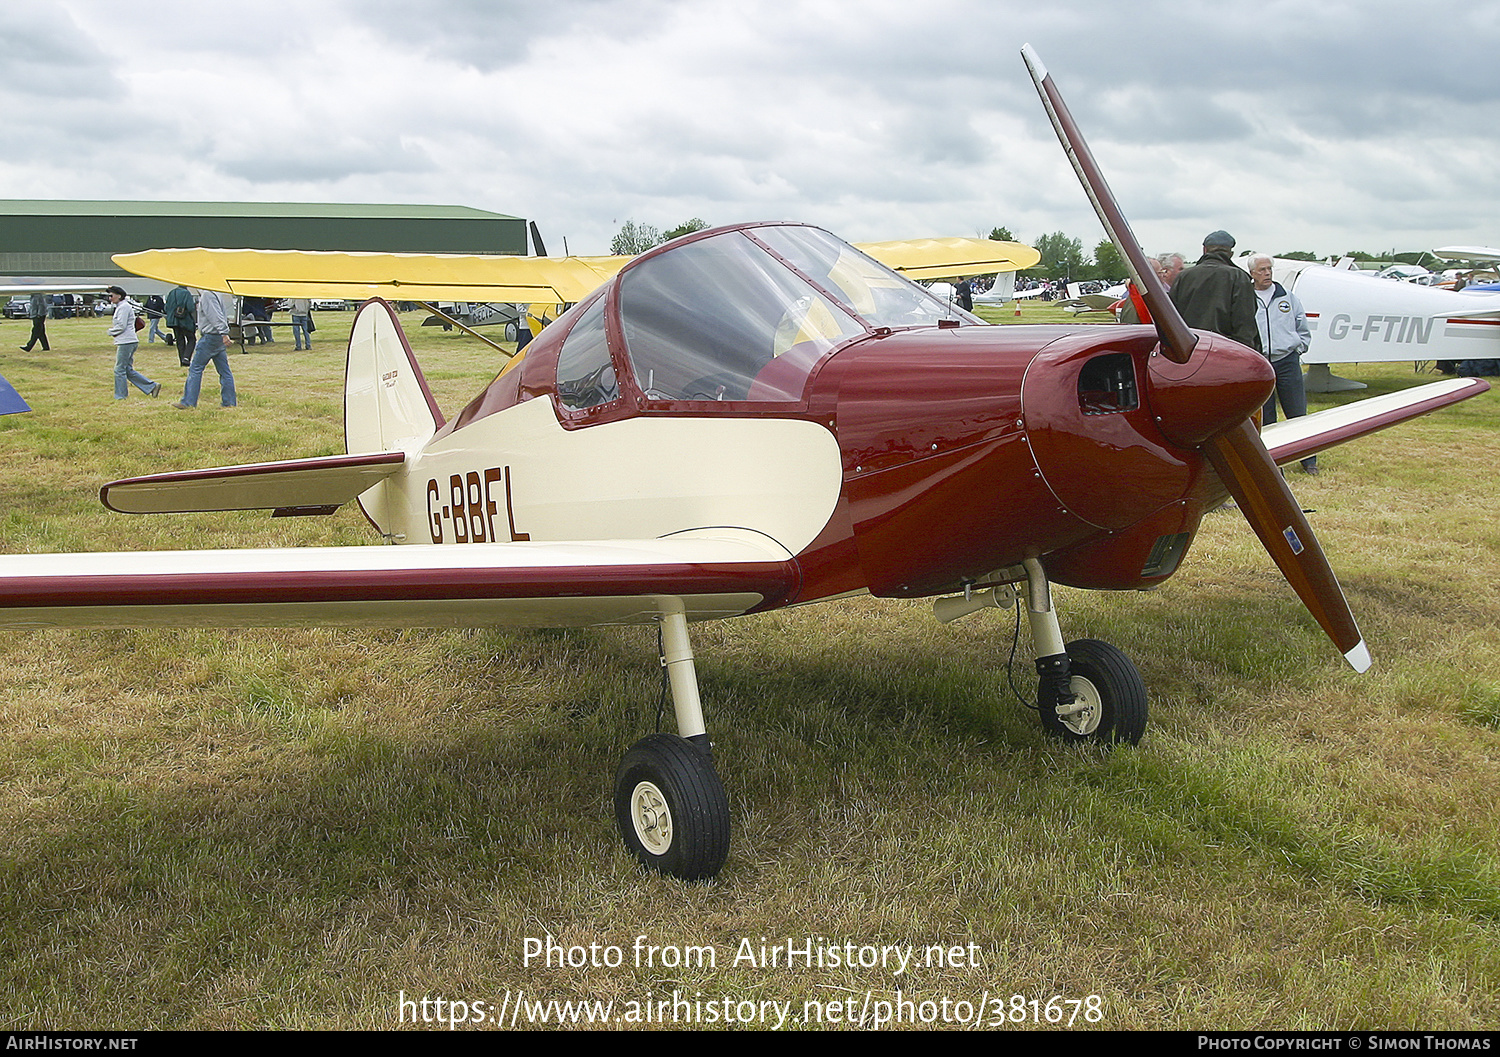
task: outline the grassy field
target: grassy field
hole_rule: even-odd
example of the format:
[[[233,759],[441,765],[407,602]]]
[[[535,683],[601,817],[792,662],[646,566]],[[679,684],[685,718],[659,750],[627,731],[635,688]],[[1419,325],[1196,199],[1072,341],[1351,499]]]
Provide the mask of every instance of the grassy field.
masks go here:
[[[0,631],[0,1029],[388,1028],[443,1013],[509,1018],[515,999],[614,1002],[610,1021],[775,1025],[789,1002],[788,1027],[854,1008],[939,1025],[952,1018],[1026,1028],[1049,1016],[1107,1028],[1495,1028],[1500,1022],[1500,538],[1496,515],[1497,392],[1448,410],[1323,456],[1321,477],[1290,476],[1361,620],[1376,666],[1362,677],[1347,670],[1232,508],[1210,515],[1180,574],[1146,595],[1058,591],[1065,635],[1108,639],[1134,656],[1151,690],[1152,723],[1140,747],[1103,755],[1050,741],[1006,686],[1013,616],[992,612],[940,627],[926,604],[857,599],[696,628],[701,687],[734,819],[732,854],[716,883],[695,886],[640,873],[619,843],[607,800],[619,755],[652,726],[659,676],[651,631]],[[289,342],[233,359],[242,407],[221,411],[211,372],[199,411],[172,410],[184,371],[160,346],[143,345],[136,365],[165,386],[161,399],[114,400],[105,319],[53,323],[53,352],[18,353],[27,322],[0,323],[0,369],[36,410],[0,419],[0,550],[26,552],[376,542],[360,513],[274,521],[265,515],[119,516],[97,504],[101,482],[149,471],[341,452],[341,383],[348,314],[323,313],[312,352],[292,353]],[[496,355],[472,339],[415,327],[407,325],[443,411],[453,413],[497,371]],[[944,946],[942,965],[785,965],[785,943],[797,948]],[[1381,393],[1428,380],[1407,364],[1339,367]],[[526,952],[549,936],[585,964],[549,966]],[[1024,632],[1014,681],[1034,687]],[[780,965],[763,964],[761,946],[781,946]]]

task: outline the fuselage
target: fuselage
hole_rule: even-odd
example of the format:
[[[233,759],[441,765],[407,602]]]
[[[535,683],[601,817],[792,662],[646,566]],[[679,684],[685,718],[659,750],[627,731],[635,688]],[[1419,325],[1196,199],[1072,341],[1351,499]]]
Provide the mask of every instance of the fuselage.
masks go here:
[[[1500,292],[1460,292],[1377,277],[1372,274],[1313,263],[1276,259],[1273,277],[1302,301],[1313,337],[1309,350],[1301,356],[1304,363],[1393,362],[1440,359],[1449,360],[1500,358]]]
[[[469,544],[520,540],[645,539],[722,526],[761,533],[795,555],[803,576],[796,603],[862,590],[885,596],[922,596],[953,590],[1037,556],[1059,582],[1102,588],[1144,587],[1173,573],[1205,507],[1223,491],[1196,448],[1206,427],[1241,421],[1266,397],[1270,369],[1253,353],[1209,336],[1190,365],[1174,365],[1155,354],[1156,336],[1150,328],[995,327],[959,314],[815,229],[770,225],[705,232],[642,258],[546,330],[473,401],[415,454],[389,512],[391,534],[416,543]],[[718,268],[728,274],[680,295],[679,315],[669,318],[654,308],[683,276]]]

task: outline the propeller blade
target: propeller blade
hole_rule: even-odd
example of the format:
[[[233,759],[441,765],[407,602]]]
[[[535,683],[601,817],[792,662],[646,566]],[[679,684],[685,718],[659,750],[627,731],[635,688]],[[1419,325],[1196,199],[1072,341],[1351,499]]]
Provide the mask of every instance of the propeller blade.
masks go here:
[[[539,230],[535,221],[530,221],[529,225],[533,248],[535,256],[543,257],[547,256],[546,250],[541,238]]]
[[[1020,50],[1058,137],[1111,241],[1128,264],[1135,287],[1141,292],[1156,328],[1166,357],[1178,363],[1187,363],[1198,339],[1186,325],[1136,239],[1065,103],[1036,52],[1027,44]]]
[[[1208,436],[1200,445],[1264,546],[1304,604],[1353,668],[1363,673],[1371,664],[1370,656],[1337,579],[1300,508],[1262,442],[1256,425],[1248,418],[1225,430]],[[1022,47],[1023,56],[1060,141],[1111,240],[1123,256],[1153,318],[1164,357],[1176,364],[1188,364],[1199,339],[1186,325],[1135,238],[1073,118],[1040,58],[1028,44]],[[1163,422],[1163,432],[1170,436],[1176,423]],[[1190,367],[1188,377],[1203,373]]]
[[[1299,505],[1267,451],[1253,422],[1248,420],[1208,442],[1203,449],[1263,545],[1303,603],[1356,672],[1364,672],[1372,661],[1346,598]]]

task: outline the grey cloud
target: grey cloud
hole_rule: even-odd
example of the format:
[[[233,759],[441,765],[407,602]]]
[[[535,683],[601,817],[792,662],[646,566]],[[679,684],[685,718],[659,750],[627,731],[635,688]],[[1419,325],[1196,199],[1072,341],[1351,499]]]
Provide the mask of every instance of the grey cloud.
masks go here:
[[[116,101],[125,89],[110,59],[75,23],[66,10],[50,5],[29,4],[5,10],[5,44],[0,50],[0,96],[9,108],[36,113],[52,112],[54,122],[64,116],[73,121],[81,108]]]
[[[316,141],[306,140],[292,148],[283,136],[272,136],[251,144],[237,139],[232,145],[210,152],[209,159],[214,168],[228,176],[257,184],[333,184],[357,176],[411,174],[435,171],[437,167],[425,149],[388,137],[372,140],[341,136]]]
[[[531,58],[542,42],[594,35],[617,40],[648,36],[669,21],[679,4],[669,0],[532,0],[426,0],[415,13],[409,0],[373,0],[360,6],[361,17],[369,29],[401,47],[416,49],[429,55],[486,72],[522,65]],[[670,61],[671,57],[642,52],[641,62]]]

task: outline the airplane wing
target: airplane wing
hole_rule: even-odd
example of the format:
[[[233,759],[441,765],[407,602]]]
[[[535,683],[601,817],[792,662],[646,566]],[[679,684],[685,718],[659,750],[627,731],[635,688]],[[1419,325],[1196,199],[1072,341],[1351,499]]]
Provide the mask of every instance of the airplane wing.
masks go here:
[[[112,482],[102,487],[99,500],[109,509],[124,513],[169,513],[234,510],[273,509],[280,515],[330,513],[403,467],[406,455],[397,451],[330,456],[157,474]]]
[[[421,300],[569,303],[581,301],[630,261],[631,257],[521,257],[517,256],[323,252],[311,251],[195,248],[152,250],[114,256],[115,263],[136,275],[241,296],[311,297],[365,300],[374,297]]]
[[[789,599],[800,584],[800,570],[792,555],[766,536],[745,530],[705,529],[660,539],[389,546],[0,556],[0,627],[279,626],[585,626],[652,622],[681,603],[689,620],[725,618]]]
[[[929,238],[925,239],[853,244],[860,250],[911,279],[930,279],[988,274],[1032,267],[1041,260],[1038,250],[1018,243],[984,239],[956,238]]]
[[[1291,463],[1351,440],[1367,435],[1479,394],[1490,388],[1489,383],[1477,378],[1456,378],[1432,383],[1275,423],[1262,429],[1261,438],[1274,461],[1279,465]]]
[[[1433,255],[1446,259],[1480,261],[1500,261],[1500,249],[1490,247],[1470,246],[1452,246],[1432,250]]]
[[[115,263],[131,273],[158,280],[240,296],[310,297],[364,300],[375,296],[393,299],[566,304],[580,302],[634,258],[627,256],[571,257],[324,252],[312,251],[196,248],[151,250],[113,256]],[[1033,266],[1041,258],[1035,250],[1016,243],[962,237],[859,244],[858,248],[912,279],[994,273]]]

